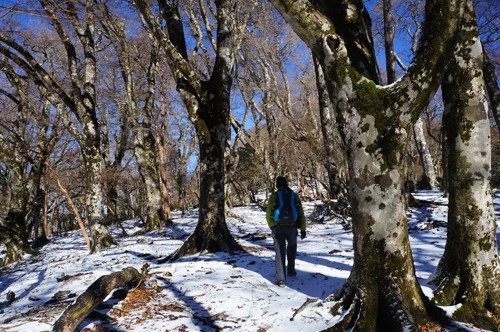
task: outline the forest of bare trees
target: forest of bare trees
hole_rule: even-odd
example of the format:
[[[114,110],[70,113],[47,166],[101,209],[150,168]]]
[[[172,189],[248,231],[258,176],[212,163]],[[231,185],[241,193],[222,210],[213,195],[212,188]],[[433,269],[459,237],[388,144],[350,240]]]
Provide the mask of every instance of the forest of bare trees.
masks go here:
[[[255,199],[258,192],[272,193],[276,177],[285,174],[304,200],[322,200],[326,207],[351,219],[355,254],[354,266],[347,283],[331,297],[346,314],[333,330],[388,331],[416,330],[428,321],[443,318],[435,306],[462,302],[459,319],[489,328],[500,316],[500,271],[491,188],[500,185],[500,92],[497,85],[500,72],[500,11],[495,0],[399,1],[251,0],[5,0],[0,6],[0,244],[6,248],[0,266],[7,266],[47,243],[52,235],[79,228],[91,254],[116,244],[107,227],[137,217],[147,232],[174,223],[172,212],[197,207],[199,214],[196,230],[169,259],[199,252],[234,251],[243,250],[226,225],[226,216],[232,206],[249,203],[266,204]],[[437,289],[433,303],[424,295],[416,279],[408,237],[405,212],[414,189],[441,189],[449,198],[448,241],[434,278]]]

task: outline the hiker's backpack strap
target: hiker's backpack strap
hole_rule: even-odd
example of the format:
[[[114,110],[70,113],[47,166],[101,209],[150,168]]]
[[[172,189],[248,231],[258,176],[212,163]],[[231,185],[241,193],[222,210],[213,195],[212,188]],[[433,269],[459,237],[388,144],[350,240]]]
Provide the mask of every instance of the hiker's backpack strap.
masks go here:
[[[292,189],[291,191],[291,199],[290,203],[292,208],[294,221],[297,221],[298,219],[298,213],[296,208],[295,199],[294,195],[295,195],[294,191]]]
[[[279,207],[275,210],[274,215],[274,221],[277,222],[279,221],[279,216],[280,212],[283,207],[283,199],[282,194],[280,190],[278,190],[277,193],[279,203]]]

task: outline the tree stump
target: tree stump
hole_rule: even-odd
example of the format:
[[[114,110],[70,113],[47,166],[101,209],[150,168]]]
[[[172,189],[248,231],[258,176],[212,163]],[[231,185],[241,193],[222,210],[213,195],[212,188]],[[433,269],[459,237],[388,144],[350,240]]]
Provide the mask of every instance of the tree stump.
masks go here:
[[[89,286],[86,291],[77,298],[74,303],[67,307],[63,313],[54,324],[51,332],[72,332],[97,306],[103,302],[106,297],[110,294],[113,289],[123,287],[133,288],[139,285],[143,278],[142,274],[133,267],[127,267],[120,271],[108,275],[102,276]]]

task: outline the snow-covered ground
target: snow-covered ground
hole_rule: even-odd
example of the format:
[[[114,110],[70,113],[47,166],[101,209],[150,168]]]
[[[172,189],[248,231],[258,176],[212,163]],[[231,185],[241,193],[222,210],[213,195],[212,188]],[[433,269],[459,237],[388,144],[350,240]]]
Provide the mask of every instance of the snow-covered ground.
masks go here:
[[[191,211],[181,218],[180,214],[175,214],[174,225],[161,230],[140,235],[132,235],[140,230],[139,223],[133,220],[125,223],[129,236],[122,236],[119,228],[110,228],[119,244],[101,253],[89,255],[83,238],[77,230],[55,238],[36,255],[0,270],[0,331],[48,331],[63,309],[99,277],[132,266],[140,270],[145,263],[149,264],[149,279],[139,288],[130,292],[124,301],[111,295],[97,311],[80,325],[81,330],[112,331],[317,331],[333,325],[338,317],[332,317],[328,312],[331,302],[322,302],[344,283],[348,276],[353,262],[352,233],[335,220],[309,224],[307,239],[300,240],[296,265],[298,276],[288,278],[286,287],[281,288],[275,285],[274,254],[270,232],[265,221],[265,213],[256,206],[236,207],[232,212],[236,217],[230,217],[227,221],[233,234],[248,251],[234,255],[222,253],[191,256],[174,262],[158,263],[161,259],[176,250],[193,230],[197,222],[197,211]],[[419,192],[416,197],[433,203],[421,208],[408,210],[411,243],[418,277],[425,293],[430,296],[433,289],[425,283],[441,257],[446,240],[446,201],[438,191]],[[306,216],[310,216],[316,203],[305,203]],[[15,300],[8,306],[6,299],[8,291],[15,293]],[[479,330],[457,325],[453,330]],[[495,199],[496,206],[500,204],[500,198]],[[102,325],[105,329],[98,330],[98,325]]]

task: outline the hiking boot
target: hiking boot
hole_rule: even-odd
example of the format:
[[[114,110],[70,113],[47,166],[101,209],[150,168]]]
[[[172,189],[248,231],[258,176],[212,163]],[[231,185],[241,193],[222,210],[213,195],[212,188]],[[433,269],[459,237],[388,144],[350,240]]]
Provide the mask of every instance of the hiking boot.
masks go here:
[[[297,272],[294,270],[288,270],[288,271],[287,275],[290,276],[295,277],[293,276],[297,276]]]
[[[285,281],[281,280],[277,282],[277,285],[280,287],[284,287],[285,285]]]

